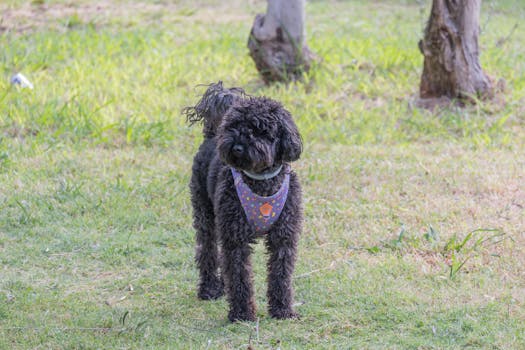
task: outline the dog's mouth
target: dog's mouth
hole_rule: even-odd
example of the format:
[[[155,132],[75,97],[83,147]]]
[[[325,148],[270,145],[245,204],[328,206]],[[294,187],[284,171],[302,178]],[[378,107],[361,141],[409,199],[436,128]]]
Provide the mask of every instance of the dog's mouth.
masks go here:
[[[272,172],[282,164],[276,162],[270,157],[261,157],[264,159],[258,159],[255,156],[256,159],[249,158],[245,160],[240,162],[240,170],[246,171],[257,174],[262,174]]]
[[[242,152],[235,152],[233,148],[228,154],[226,162],[238,170],[247,171],[254,173],[263,173],[272,171],[280,165],[275,163],[272,156],[261,152],[250,152],[250,150],[246,150]]]
[[[246,170],[251,168],[251,164],[250,164],[249,160],[245,159],[245,157],[241,155],[235,155],[230,153],[227,158],[226,161],[229,165],[239,170]]]
[[[229,165],[235,168],[240,171],[248,172],[254,174],[259,174],[263,175],[275,172],[279,168],[283,165],[279,162],[280,163],[273,163],[272,162],[270,166],[267,162],[253,162],[248,159],[242,158],[230,157]]]

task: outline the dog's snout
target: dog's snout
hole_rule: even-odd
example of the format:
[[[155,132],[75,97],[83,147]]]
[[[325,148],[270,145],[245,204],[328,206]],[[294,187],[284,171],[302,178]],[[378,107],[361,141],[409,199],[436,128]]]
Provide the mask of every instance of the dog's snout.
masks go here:
[[[243,154],[244,148],[243,146],[239,144],[235,144],[232,149],[234,155],[239,156]]]

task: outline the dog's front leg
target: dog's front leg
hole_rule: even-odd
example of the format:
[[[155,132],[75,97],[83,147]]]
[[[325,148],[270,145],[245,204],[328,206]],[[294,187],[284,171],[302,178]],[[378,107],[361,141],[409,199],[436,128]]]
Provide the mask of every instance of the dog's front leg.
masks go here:
[[[268,269],[268,289],[267,294],[269,306],[269,312],[272,317],[280,319],[296,318],[300,316],[293,309],[293,295],[292,276],[294,269],[296,254],[297,234],[294,230],[290,230],[284,225],[279,226],[270,231],[267,237],[266,243],[269,254]]]
[[[223,246],[222,257],[223,274],[226,285],[226,287],[230,309],[228,316],[229,320],[233,322],[238,321],[254,321],[256,310],[252,282],[253,278],[252,273],[252,269],[250,256],[251,250],[250,246],[247,244],[230,246],[226,245]]]

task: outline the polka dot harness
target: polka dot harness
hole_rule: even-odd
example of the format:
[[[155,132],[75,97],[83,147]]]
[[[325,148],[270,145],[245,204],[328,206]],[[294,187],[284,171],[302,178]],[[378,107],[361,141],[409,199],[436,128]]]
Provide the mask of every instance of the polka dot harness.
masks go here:
[[[256,233],[267,233],[271,227],[278,219],[282,211],[287,198],[289,188],[290,174],[286,172],[284,180],[279,190],[274,195],[266,197],[260,196],[254,193],[243,180],[241,173],[231,167],[231,169],[237,193],[242,206],[246,215],[248,221],[254,229]]]

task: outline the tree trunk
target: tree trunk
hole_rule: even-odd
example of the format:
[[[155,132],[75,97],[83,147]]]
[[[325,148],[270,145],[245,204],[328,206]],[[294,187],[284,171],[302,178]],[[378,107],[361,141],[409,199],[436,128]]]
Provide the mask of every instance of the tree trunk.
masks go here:
[[[298,79],[304,71],[308,71],[314,56],[307,47],[305,41],[305,0],[268,0],[268,6],[266,15],[258,14],[255,19],[248,42],[250,54],[263,78],[267,83],[275,81],[288,81]]]
[[[424,65],[420,88],[420,98],[470,98],[475,97],[484,98],[491,97],[493,92],[492,83],[482,70],[479,60],[478,38],[479,32],[479,20],[481,0],[433,0],[430,18],[425,31],[424,39],[419,42],[419,48],[424,57]]]

